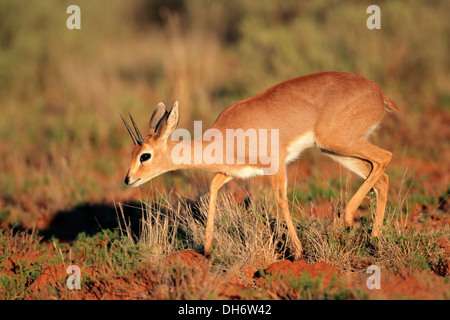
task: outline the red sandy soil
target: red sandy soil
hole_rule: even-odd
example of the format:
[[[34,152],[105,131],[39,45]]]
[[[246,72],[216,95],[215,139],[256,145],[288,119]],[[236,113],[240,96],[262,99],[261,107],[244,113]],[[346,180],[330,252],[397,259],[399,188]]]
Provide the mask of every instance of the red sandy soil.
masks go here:
[[[331,265],[324,262],[320,262],[315,264],[308,264],[305,260],[301,260],[294,262],[287,260],[276,262],[269,266],[265,271],[267,274],[274,275],[291,275],[295,277],[301,277],[304,273],[308,273],[309,277],[314,278],[319,276],[323,274],[325,276],[324,281],[325,285],[327,285],[333,275],[338,276],[339,270]]]
[[[295,277],[302,277],[306,272],[312,279],[321,276],[326,287],[333,275],[339,279],[344,280],[347,288],[360,289],[366,292],[371,299],[403,299],[407,298],[422,299],[434,299],[436,295],[443,296],[449,288],[441,285],[444,279],[430,272],[422,272],[418,274],[404,273],[394,274],[386,270],[382,270],[381,290],[368,290],[365,284],[368,275],[363,272],[356,274],[344,274],[337,268],[324,262],[309,264],[303,260],[294,262],[287,260],[275,262],[263,271],[268,275],[289,275]],[[125,277],[109,276],[92,268],[82,268],[82,275],[91,279],[84,289],[69,291],[66,287],[68,265],[61,263],[48,267],[30,284],[27,299],[56,299],[53,288],[58,288],[62,299],[143,299],[148,298],[153,289],[152,281],[157,275],[151,270],[141,270],[130,276]],[[209,272],[212,262],[200,254],[191,250],[187,250],[170,254],[164,261],[168,268],[175,270],[187,269],[193,272],[196,282],[201,283],[209,280],[208,285],[215,287],[219,299],[233,299],[252,298],[242,294],[242,290],[260,288],[264,287],[265,278],[260,277],[253,269],[248,269],[240,275],[210,276]],[[16,273],[17,262],[8,258],[2,265],[7,268],[1,273]],[[38,257],[35,253],[25,256],[31,260]]]

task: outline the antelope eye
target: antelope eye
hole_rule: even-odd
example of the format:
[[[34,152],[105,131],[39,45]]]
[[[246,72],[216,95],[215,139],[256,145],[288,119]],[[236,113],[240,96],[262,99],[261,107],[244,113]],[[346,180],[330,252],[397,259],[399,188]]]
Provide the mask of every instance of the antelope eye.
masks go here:
[[[151,158],[151,154],[149,153],[145,153],[140,156],[140,161],[141,163],[146,161],[150,159]]]

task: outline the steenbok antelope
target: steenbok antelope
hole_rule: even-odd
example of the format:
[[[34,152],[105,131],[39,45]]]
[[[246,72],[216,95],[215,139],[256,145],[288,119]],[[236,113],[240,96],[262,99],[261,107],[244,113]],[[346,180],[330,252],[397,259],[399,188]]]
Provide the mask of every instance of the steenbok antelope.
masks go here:
[[[135,145],[132,154],[132,162],[125,179],[127,185],[135,187],[165,172],[180,169],[203,169],[217,173],[211,183],[204,249],[206,256],[211,253],[213,241],[213,227],[216,201],[218,190],[226,183],[234,178],[246,178],[259,175],[266,175],[270,181],[277,201],[283,213],[294,250],[294,258],[299,259],[302,253],[302,247],[290,215],[286,188],[287,184],[286,165],[296,159],[306,148],[317,146],[320,151],[363,178],[364,182],[346,206],[344,221],[347,226],[352,226],[354,214],[366,194],[371,188],[375,189],[377,204],[372,235],[376,237],[380,234],[384,216],[389,184],[389,178],[385,170],[392,157],[392,153],[370,143],[367,139],[378,126],[385,115],[386,111],[399,111],[394,102],[387,98],[378,85],[362,76],[341,72],[321,72],[286,81],[271,88],[257,95],[231,105],[221,113],[209,131],[215,133],[215,140],[232,130],[240,132],[231,139],[242,137],[251,139],[252,135],[248,134],[251,130],[266,130],[277,131],[277,135],[259,140],[259,148],[241,144],[241,151],[228,141],[222,151],[215,145],[215,162],[211,157],[197,161],[174,161],[174,148],[187,147],[183,151],[190,153],[188,159],[198,159],[198,153],[205,153],[215,141],[205,134],[201,137],[193,140],[181,141],[169,138],[177,126],[179,118],[177,101],[169,112],[163,104],[159,103],[151,116],[148,135],[144,138],[130,116],[136,135],[122,118]],[[261,159],[254,161],[247,161],[256,153],[255,149],[266,148],[276,146],[276,170],[267,174],[268,162]]]

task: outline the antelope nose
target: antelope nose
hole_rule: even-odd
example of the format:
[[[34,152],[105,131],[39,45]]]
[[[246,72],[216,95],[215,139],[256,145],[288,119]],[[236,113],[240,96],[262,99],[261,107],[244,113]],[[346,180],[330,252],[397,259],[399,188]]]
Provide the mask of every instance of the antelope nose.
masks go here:
[[[129,184],[129,180],[128,173],[124,180],[124,182],[127,186]]]

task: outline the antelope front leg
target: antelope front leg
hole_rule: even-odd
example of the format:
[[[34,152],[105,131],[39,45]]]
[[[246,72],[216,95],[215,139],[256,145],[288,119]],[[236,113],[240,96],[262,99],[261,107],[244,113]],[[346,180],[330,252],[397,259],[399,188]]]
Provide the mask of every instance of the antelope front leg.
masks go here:
[[[284,172],[280,172],[275,176],[269,176],[276,199],[280,207],[284,217],[292,243],[294,251],[294,259],[297,260],[301,259],[303,250],[290,213],[287,195],[286,186],[286,177]]]
[[[233,178],[222,173],[218,173],[213,179],[211,183],[210,190],[210,194],[209,205],[206,228],[205,239],[204,252],[205,256],[210,256],[212,249],[213,241],[213,237],[214,221],[216,201],[218,192],[221,187]]]

